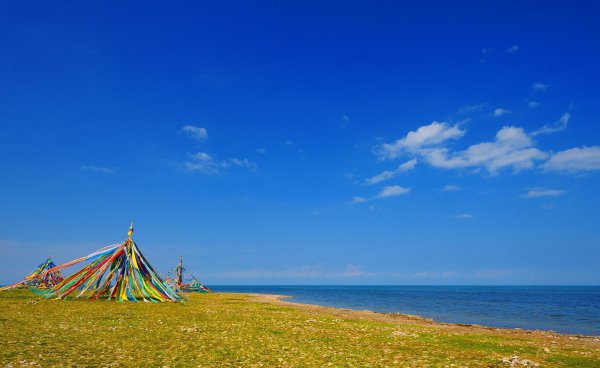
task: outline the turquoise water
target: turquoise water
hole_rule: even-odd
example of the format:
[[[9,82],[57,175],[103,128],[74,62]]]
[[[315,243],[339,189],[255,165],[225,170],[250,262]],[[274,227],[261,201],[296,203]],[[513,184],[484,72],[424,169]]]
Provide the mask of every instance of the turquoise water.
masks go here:
[[[476,324],[498,327],[550,330],[563,333],[594,335],[600,335],[600,287],[595,286],[406,286],[213,286],[214,291],[279,294],[293,296],[290,300],[296,302],[362,310],[366,309],[386,313],[401,313],[414,314],[445,322]]]

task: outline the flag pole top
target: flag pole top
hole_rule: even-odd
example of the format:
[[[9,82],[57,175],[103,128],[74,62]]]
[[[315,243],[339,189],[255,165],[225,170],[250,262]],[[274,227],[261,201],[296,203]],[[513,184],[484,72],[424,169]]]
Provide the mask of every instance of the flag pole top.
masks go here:
[[[131,238],[134,230],[133,222],[132,221],[129,229],[128,232],[128,238]]]

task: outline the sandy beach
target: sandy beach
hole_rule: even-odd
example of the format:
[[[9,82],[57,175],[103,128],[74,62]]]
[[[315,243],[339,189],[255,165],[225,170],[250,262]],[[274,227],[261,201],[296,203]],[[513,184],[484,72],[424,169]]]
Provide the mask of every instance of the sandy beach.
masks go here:
[[[589,348],[600,348],[600,336],[592,336],[576,334],[569,334],[557,333],[553,331],[537,330],[531,330],[519,328],[511,329],[493,327],[475,324],[468,324],[446,323],[423,317],[416,315],[396,313],[381,313],[368,310],[356,310],[344,308],[339,308],[292,302],[287,300],[291,296],[264,294],[248,294],[258,301],[272,303],[289,306],[305,311],[313,313],[323,313],[335,315],[340,317],[373,321],[395,324],[407,324],[407,323],[460,333],[483,333],[496,334],[502,336],[512,336],[518,338],[525,337],[552,338],[551,343],[554,344],[559,340],[564,342],[571,341],[578,341],[584,344],[589,344]]]

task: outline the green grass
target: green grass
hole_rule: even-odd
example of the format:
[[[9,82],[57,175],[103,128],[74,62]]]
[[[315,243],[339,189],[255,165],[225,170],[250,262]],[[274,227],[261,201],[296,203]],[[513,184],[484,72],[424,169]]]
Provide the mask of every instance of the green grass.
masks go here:
[[[79,300],[43,300],[24,289],[0,293],[0,367],[42,366],[73,367],[288,367],[381,367],[387,366],[442,367],[458,366],[483,367],[503,366],[500,359],[516,355],[548,367],[600,367],[600,343],[590,339],[570,339],[566,336],[520,332],[475,330],[464,327],[450,327],[402,320],[392,323],[370,320],[347,314],[335,314],[329,310],[309,311],[303,308],[253,301],[252,297],[238,294],[193,294],[187,303],[125,303]]]

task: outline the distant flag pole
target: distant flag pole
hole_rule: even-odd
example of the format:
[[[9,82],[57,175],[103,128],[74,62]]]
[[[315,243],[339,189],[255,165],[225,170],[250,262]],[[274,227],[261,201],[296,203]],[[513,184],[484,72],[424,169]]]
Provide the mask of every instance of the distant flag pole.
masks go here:
[[[176,284],[178,288],[182,288],[181,287],[183,283],[183,271],[182,256],[180,256],[180,261],[176,268],[176,275],[177,279]]]

